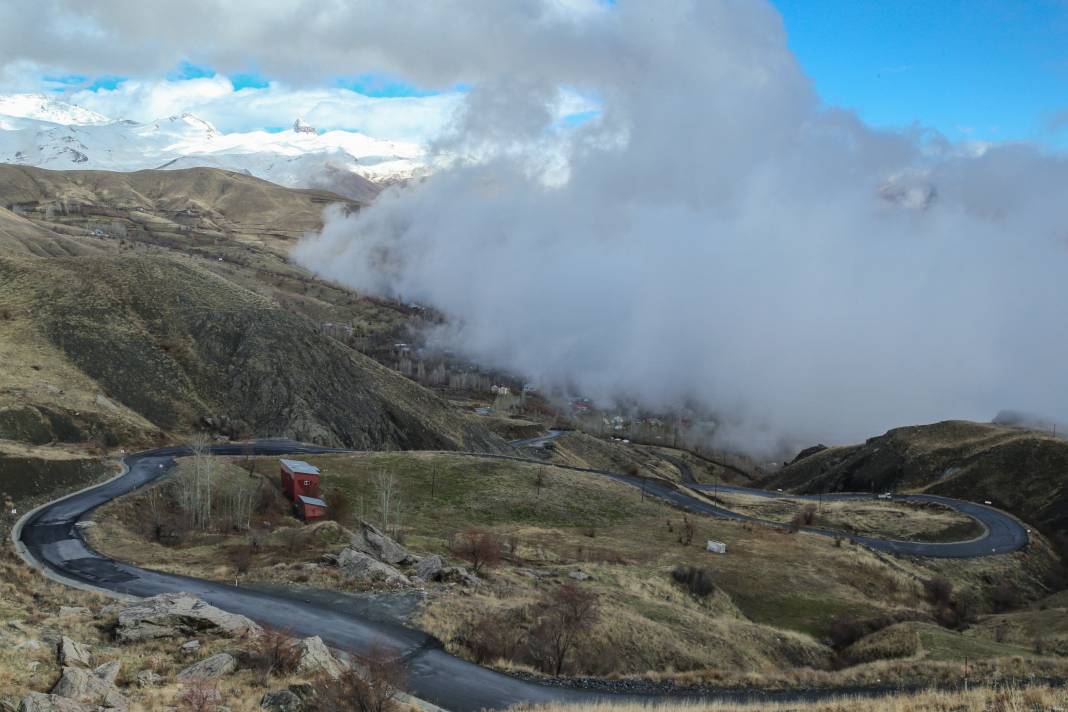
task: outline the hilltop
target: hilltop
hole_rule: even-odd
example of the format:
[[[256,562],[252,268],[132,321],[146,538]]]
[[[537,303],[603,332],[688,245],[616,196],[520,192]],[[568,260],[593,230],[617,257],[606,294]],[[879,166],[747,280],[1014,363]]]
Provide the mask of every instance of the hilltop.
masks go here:
[[[6,365],[0,380],[0,438],[37,444],[94,442],[102,447],[138,443],[203,427],[229,436],[281,436],[360,448],[497,449],[503,442],[431,393],[322,332],[325,319],[350,324],[371,335],[403,329],[409,314],[404,310],[321,282],[286,261],[287,249],[305,232],[319,228],[327,204],[354,211],[360,204],[323,191],[286,189],[255,178],[219,170],[147,171],[125,174],[90,171],[56,172],[0,165],[0,354]]]
[[[797,459],[766,481],[764,485],[804,493],[839,491],[877,491],[898,490],[919,491],[978,501],[987,500],[1052,534],[1068,530],[1068,442],[1051,434],[1000,425],[962,421],[948,421],[931,424],[897,428],[862,444],[822,449]]]

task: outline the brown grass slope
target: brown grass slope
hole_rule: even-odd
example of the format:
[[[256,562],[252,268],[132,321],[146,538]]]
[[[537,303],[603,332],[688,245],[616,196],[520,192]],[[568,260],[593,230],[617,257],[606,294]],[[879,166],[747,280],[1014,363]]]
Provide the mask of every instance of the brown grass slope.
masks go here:
[[[280,436],[359,448],[500,449],[502,441],[430,393],[321,332],[321,322],[349,324],[361,334],[386,340],[403,331],[413,311],[319,281],[285,258],[294,239],[321,226],[323,207],[334,202],[353,210],[358,204],[323,191],[291,190],[242,175],[213,169],[116,173],[85,171],[56,172],[0,165],[0,203],[20,212],[0,208],[0,362],[0,439],[28,443],[143,443],[163,432],[180,435],[212,418],[209,428],[231,435]]]
[[[235,423],[235,433],[286,437],[360,448],[493,448],[501,442],[480,427],[469,423],[435,395],[322,334],[305,319],[188,261],[167,256],[126,254],[22,260],[0,260],[0,279],[17,293],[30,296],[33,326],[60,356],[99,386],[104,396],[139,415],[159,429],[178,432],[195,426],[203,416],[224,415]]]
[[[830,448],[791,463],[764,484],[800,492],[913,490],[977,501],[988,500],[1050,533],[1068,530],[1068,441],[1044,433],[996,425],[963,421],[947,421],[934,424],[897,428],[859,445]]]
[[[148,170],[125,173],[102,171],[53,171],[29,167],[0,164],[0,206],[29,211],[45,206],[55,218],[72,213],[94,214],[103,217],[131,217],[149,226],[170,221],[178,231],[198,230],[226,234],[231,238],[246,235],[279,252],[288,249],[286,244],[321,226],[321,212],[329,204],[339,204],[354,211],[360,204],[327,191],[290,189],[247,175],[218,169],[196,168],[168,171]]]

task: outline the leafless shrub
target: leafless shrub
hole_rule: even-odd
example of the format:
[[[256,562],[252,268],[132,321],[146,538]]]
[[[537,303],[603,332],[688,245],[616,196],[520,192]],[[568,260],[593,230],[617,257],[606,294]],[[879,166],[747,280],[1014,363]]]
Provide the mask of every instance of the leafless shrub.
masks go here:
[[[705,598],[717,589],[711,571],[693,566],[677,566],[672,572],[672,577],[675,582],[683,586],[692,594],[700,598]]]
[[[347,492],[340,488],[334,488],[325,493],[324,500],[327,502],[329,515],[332,519],[342,524],[347,524],[352,522],[354,509],[349,496]]]
[[[477,574],[484,568],[496,566],[500,561],[500,543],[498,538],[491,533],[485,531],[472,529],[465,532],[458,536],[454,550],[456,554],[471,564],[472,572]]]
[[[928,601],[934,605],[941,606],[946,606],[951,603],[953,592],[953,584],[945,578],[939,577],[932,577],[934,578],[924,580],[923,584],[925,595]]]
[[[338,679],[324,678],[316,683],[317,694],[312,709],[318,712],[388,712],[397,708],[395,697],[404,690],[406,682],[406,671],[398,655],[386,647],[376,644],[361,662],[365,670],[364,675],[352,669],[345,671]]]
[[[501,659],[508,660],[517,656],[524,633],[515,611],[501,611],[484,615],[469,625],[463,641],[476,663],[485,664]]]
[[[264,682],[271,676],[281,676],[295,673],[300,661],[300,653],[295,641],[288,631],[266,628],[260,635],[249,638],[243,650],[245,661],[248,667],[258,672]]]
[[[0,320],[5,321],[9,321],[13,319],[13,315],[12,311],[8,308],[2,308],[0,311]]]
[[[1004,612],[1018,605],[1020,596],[1018,588],[1011,581],[1003,581],[991,592],[991,601],[996,612]]]
[[[253,557],[253,552],[252,543],[241,544],[230,549],[230,563],[237,574],[246,574],[250,570]]]
[[[688,546],[692,543],[695,533],[695,525],[688,517],[684,515],[680,529],[678,540],[683,546]]]
[[[177,709],[181,712],[214,712],[220,708],[221,696],[215,683],[204,679],[196,679],[186,683],[178,699]]]
[[[533,614],[536,622],[530,632],[529,641],[532,655],[543,671],[558,675],[562,673],[568,656],[578,641],[586,636],[599,618],[597,595],[592,591],[570,584],[565,584],[546,592],[534,607]]]
[[[597,533],[596,528],[591,526],[584,529],[583,532],[584,535],[589,538],[595,538]]]
[[[812,504],[808,504],[801,510],[801,520],[804,526],[811,526],[814,522],[817,511],[816,506]]]

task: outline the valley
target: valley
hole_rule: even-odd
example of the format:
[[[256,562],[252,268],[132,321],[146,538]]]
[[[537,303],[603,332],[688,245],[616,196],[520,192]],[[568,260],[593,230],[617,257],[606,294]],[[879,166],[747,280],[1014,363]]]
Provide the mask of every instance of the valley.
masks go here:
[[[488,377],[436,381],[398,373],[409,343],[440,317],[420,307],[372,298],[316,278],[288,259],[294,243],[321,225],[323,209],[358,212],[366,205],[322,190],[294,190],[213,168],[115,173],[0,166],[0,356],[8,366],[0,372],[0,485],[17,514],[4,516],[8,527],[33,506],[111,477],[129,452],[201,441],[214,446],[212,517],[193,527],[179,493],[194,464],[183,449],[134,458],[130,485],[109,484],[84,528],[83,584],[108,570],[125,581],[118,590],[146,596],[178,588],[301,637],[318,634],[342,653],[368,655],[366,625],[413,651],[407,688],[419,698],[457,710],[629,692],[745,700],[750,694],[885,694],[886,687],[952,689],[969,679],[1033,678],[1037,684],[1068,679],[1057,505],[1064,442],[1031,431],[969,423],[945,423],[894,431],[863,446],[828,448],[766,473],[742,458],[636,442],[604,432],[543,396],[496,397],[485,389]],[[11,644],[53,636],[63,616],[56,601],[86,601],[92,623],[70,628],[123,663],[119,687],[147,709],[188,692],[176,677],[184,665],[168,648],[117,645],[108,637],[113,613],[95,594],[68,594],[10,557],[3,570],[48,592],[49,612],[34,615],[22,597],[13,598],[10,617],[25,620]],[[982,539],[988,528],[955,508],[917,498],[930,494],[993,502],[1039,528],[1024,546],[984,553],[972,545],[960,559],[883,549],[870,541],[898,539],[936,547]],[[293,450],[322,470],[333,521],[305,525],[277,488],[278,453]],[[561,591],[589,598],[596,608],[564,655],[547,653],[545,624]],[[322,684],[315,675],[283,674],[261,678],[245,666],[228,679],[230,708],[252,710],[267,686]],[[407,564],[368,563],[347,553],[369,525],[412,554]],[[41,647],[32,667],[11,662],[5,684],[20,694],[62,674],[49,648]],[[329,452],[278,441],[259,450],[244,442],[277,437],[360,452]],[[265,615],[264,600],[303,611],[300,624]],[[234,652],[234,645],[208,635],[204,653]],[[148,668],[163,683],[141,689],[134,674]],[[423,561],[438,562],[446,574],[416,575]],[[708,540],[726,543],[726,555],[706,551]],[[1006,477],[1047,484],[1009,488]],[[834,499],[837,492],[870,492],[855,499]],[[1040,686],[1012,694],[1053,695]],[[467,690],[449,679],[462,669]]]

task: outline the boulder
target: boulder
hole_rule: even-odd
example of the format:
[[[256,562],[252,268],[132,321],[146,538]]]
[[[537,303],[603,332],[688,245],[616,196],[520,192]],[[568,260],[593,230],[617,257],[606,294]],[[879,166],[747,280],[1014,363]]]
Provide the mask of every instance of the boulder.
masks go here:
[[[414,577],[427,581],[434,580],[435,578],[445,566],[445,561],[440,555],[433,555],[421,559],[415,567]]]
[[[178,673],[177,680],[185,682],[195,680],[212,680],[233,673],[237,668],[237,659],[229,653],[218,653],[195,663]]]
[[[201,646],[200,640],[195,639],[187,641],[180,646],[179,651],[184,657],[190,657],[198,653]]]
[[[402,546],[384,534],[370,523],[360,521],[360,532],[351,538],[349,547],[357,551],[365,553],[382,562],[393,565],[409,563],[413,560],[412,555]]]
[[[346,666],[332,654],[320,637],[316,636],[302,639],[298,644],[299,660],[297,668],[299,672],[314,675],[322,673],[336,680],[344,671]]]
[[[111,684],[115,683],[121,670],[121,662],[117,661],[111,661],[100,665],[93,670],[93,674],[99,678]]]
[[[87,646],[77,642],[66,636],[63,636],[57,645],[57,658],[61,666],[72,667],[79,667],[88,668],[91,664],[91,655]]]
[[[61,678],[51,690],[51,694],[71,699],[78,702],[100,705],[107,708],[126,710],[129,706],[129,701],[118,689],[114,684],[98,677],[89,671],[78,668],[64,667]]]
[[[90,609],[86,607],[75,607],[61,606],[59,610],[59,617],[88,617],[92,615]]]
[[[247,617],[229,613],[206,603],[188,594],[162,594],[139,602],[123,609],[119,614],[115,633],[118,640],[125,642],[205,633],[226,635],[232,637],[261,634],[262,629]]]
[[[261,699],[260,706],[272,712],[303,712],[306,708],[304,702],[294,693],[288,689],[266,692]]]
[[[567,575],[572,579],[578,581],[585,581],[590,579],[591,577],[589,574],[581,570],[574,570]]]
[[[338,566],[346,577],[369,583],[382,582],[393,585],[411,585],[409,579],[395,568],[374,558],[368,554],[351,548],[346,548],[338,555]]]
[[[86,704],[60,696],[36,692],[32,692],[22,699],[19,708],[19,712],[97,712],[104,708],[94,705]]]
[[[139,687],[149,687],[157,685],[161,683],[163,679],[159,674],[152,670],[148,669],[144,669],[136,673],[135,679]]]
[[[473,587],[478,585],[482,582],[477,576],[467,571],[465,567],[454,566],[452,567],[446,567],[440,570],[435,580],[447,583],[458,583],[466,587]]]

